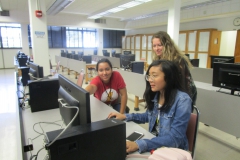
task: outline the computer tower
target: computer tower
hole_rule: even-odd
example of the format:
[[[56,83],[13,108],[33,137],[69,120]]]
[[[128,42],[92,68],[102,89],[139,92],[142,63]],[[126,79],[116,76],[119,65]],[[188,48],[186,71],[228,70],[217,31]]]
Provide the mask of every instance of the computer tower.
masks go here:
[[[50,160],[110,160],[122,160],[126,159],[126,126],[125,122],[115,119],[107,119],[83,125],[75,126],[68,129],[53,143],[48,147],[46,147],[48,150]],[[48,144],[54,140],[59,134],[63,130],[55,130],[57,131],[46,132],[46,139]]]
[[[59,82],[58,79],[42,79],[44,80],[31,81],[30,80],[28,84],[29,88],[29,98],[30,96],[29,104],[31,108],[31,111],[34,112],[52,109],[57,108],[59,108],[58,99]]]
[[[144,62],[135,62],[137,61],[131,63],[131,71],[136,73],[143,74],[144,74]]]

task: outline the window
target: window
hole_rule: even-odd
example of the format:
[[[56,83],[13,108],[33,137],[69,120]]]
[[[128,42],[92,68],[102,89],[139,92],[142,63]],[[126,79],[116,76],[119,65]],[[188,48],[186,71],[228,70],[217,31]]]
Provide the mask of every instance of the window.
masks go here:
[[[93,48],[97,47],[96,44],[96,29],[86,28],[68,27],[66,27],[66,46],[68,47],[75,48],[73,47],[80,48]]]
[[[4,23],[0,23],[0,36],[1,48],[21,48],[22,46],[21,29],[21,28],[20,24]]]

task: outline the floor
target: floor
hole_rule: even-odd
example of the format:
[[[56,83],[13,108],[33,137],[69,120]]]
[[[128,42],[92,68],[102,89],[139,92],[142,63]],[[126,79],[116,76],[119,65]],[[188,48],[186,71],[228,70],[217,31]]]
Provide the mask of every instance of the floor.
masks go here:
[[[19,160],[19,156],[17,151],[19,150],[20,146],[18,146],[19,143],[18,130],[17,130],[19,126],[16,125],[18,118],[17,114],[16,103],[13,99],[15,99],[16,93],[14,73],[14,69],[0,69],[0,105],[1,103],[0,112],[0,160]],[[196,147],[195,160],[224,160],[228,159],[235,160],[240,160],[240,140],[233,136],[218,130],[210,126],[206,126],[200,122],[199,130]],[[129,93],[128,96],[129,97],[127,105],[130,107],[130,112],[137,112],[133,110],[134,104],[134,96]],[[74,82],[78,81],[74,78],[74,74],[67,75],[67,71],[61,72],[61,70],[59,74],[63,74]],[[139,105],[140,110],[138,112],[144,112],[144,103]],[[141,126],[147,129],[147,124]],[[82,86],[84,87],[86,86],[85,81]]]

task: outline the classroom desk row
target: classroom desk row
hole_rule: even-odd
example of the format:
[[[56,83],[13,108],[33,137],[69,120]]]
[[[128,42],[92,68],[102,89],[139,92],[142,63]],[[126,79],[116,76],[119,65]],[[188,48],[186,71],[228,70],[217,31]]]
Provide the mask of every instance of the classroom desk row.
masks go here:
[[[30,109],[29,109],[22,111],[23,127],[25,135],[24,136],[24,144],[33,144],[33,151],[25,153],[25,156],[28,160],[32,153],[34,156],[43,146],[43,136],[39,136],[39,132],[47,132],[55,130],[60,129],[60,126],[48,123],[55,123],[62,124],[61,119],[60,113],[59,109],[54,109],[31,113]],[[90,96],[91,110],[91,121],[94,122],[106,119],[109,113],[112,112],[116,112],[115,110],[100,101],[93,96]],[[128,135],[134,131],[138,131],[143,133],[144,137],[142,138],[147,138],[149,139],[155,136],[153,136],[153,135],[143,128],[137,124],[133,122],[126,122],[126,135]],[[44,159],[47,153],[46,150],[41,150],[43,151],[39,152],[38,159]],[[139,154],[138,152],[134,152],[133,154]],[[34,127],[36,131],[33,130],[33,125]],[[151,154],[149,153],[145,153],[146,155]],[[137,158],[133,158],[132,160],[133,160]]]

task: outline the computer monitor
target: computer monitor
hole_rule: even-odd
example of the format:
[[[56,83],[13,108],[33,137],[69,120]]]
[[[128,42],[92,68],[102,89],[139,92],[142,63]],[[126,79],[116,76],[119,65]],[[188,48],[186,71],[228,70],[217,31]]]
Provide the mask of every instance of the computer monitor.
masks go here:
[[[23,55],[18,57],[18,61],[19,67],[23,67],[28,65],[26,64],[29,58],[27,57],[29,56]]]
[[[143,74],[144,74],[144,62],[140,61],[136,62],[135,60],[135,62],[131,62],[131,66],[130,64],[131,67],[131,71],[136,73]]]
[[[70,53],[67,53],[67,58],[71,58],[72,60],[73,56],[71,53]]]
[[[82,60],[86,62],[87,64],[92,63],[92,56],[90,55],[84,55],[83,57],[82,55]]]
[[[225,63],[234,63],[235,58],[232,56],[211,56],[211,68],[215,67],[214,66],[215,61],[216,62]]]
[[[214,64],[213,71],[213,75],[212,86],[223,88],[231,90],[231,93],[233,96],[234,92],[235,91],[240,91],[240,66],[239,64],[229,63],[223,63],[215,62]]]
[[[77,54],[72,55],[73,57],[73,59],[78,60],[80,60],[80,56]]]
[[[125,55],[127,55],[131,54],[131,51],[123,51],[124,56]]]
[[[58,93],[58,98],[61,99],[59,103],[59,106],[60,114],[62,118],[65,125],[68,125],[69,123],[74,117],[77,112],[77,110],[73,108],[68,108],[63,106],[62,104],[66,104],[66,106],[72,107],[70,106],[78,107],[79,111],[77,116],[70,126],[74,126],[86,124],[91,123],[90,101],[90,96],[89,92],[88,92],[81,87],[74,83],[70,80],[63,76],[64,75],[59,74],[58,79],[59,77],[59,85],[60,85]]]
[[[31,74],[30,79],[32,80],[36,80],[40,78],[43,78],[44,74],[43,73],[43,67],[42,67],[35,63],[31,62],[29,62],[28,66],[29,64],[29,73]]]
[[[103,56],[110,57],[110,53],[109,52],[105,52],[104,51]]]
[[[75,54],[76,52],[75,51],[71,51],[71,54]]]
[[[61,57],[67,57],[65,52],[61,52]]]
[[[84,52],[78,51],[79,59],[81,60],[84,54]]]
[[[125,54],[121,55],[120,56],[120,67],[124,68],[125,69],[130,69],[131,65],[130,67],[131,63],[131,62],[135,61],[135,54],[123,55]]]

